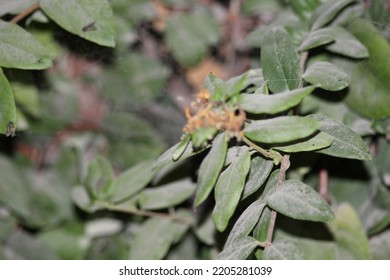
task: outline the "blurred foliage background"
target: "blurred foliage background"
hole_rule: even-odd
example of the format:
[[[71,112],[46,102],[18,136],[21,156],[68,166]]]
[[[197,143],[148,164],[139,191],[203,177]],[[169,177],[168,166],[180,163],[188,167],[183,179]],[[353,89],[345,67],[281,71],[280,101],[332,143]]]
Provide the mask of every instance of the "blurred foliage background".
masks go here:
[[[53,67],[44,71],[32,71],[3,68],[13,90],[17,107],[16,136],[12,137],[0,136],[0,258],[9,259],[129,259],[130,241],[139,228],[143,217],[108,211],[86,211],[77,206],[74,187],[82,183],[88,172],[89,163],[99,155],[106,156],[113,168],[113,173],[118,174],[142,162],[152,161],[180,139],[185,119],[184,110],[190,103],[194,94],[202,88],[204,78],[211,72],[221,79],[226,79],[260,66],[258,35],[261,27],[277,21],[295,22],[291,1],[273,0],[196,0],[111,0],[116,28],[116,47],[112,48],[93,43],[68,32],[51,20],[41,10],[36,10],[19,21],[20,25],[33,35],[43,44],[54,59]],[[340,201],[347,200],[358,209],[368,191],[366,171],[360,173],[361,163],[337,161],[327,163],[337,175],[330,183],[330,188]],[[216,254],[210,221],[206,221],[203,225],[185,236],[184,240],[170,251],[166,258],[177,259],[189,259],[214,258]],[[386,39],[390,40],[389,1],[364,1],[366,18],[372,21]],[[376,258],[390,258],[390,232],[388,228],[390,195],[387,187],[383,187],[383,207],[376,212],[387,231],[370,242],[375,246],[385,248],[376,252]],[[32,0],[0,1],[0,17],[7,22],[38,1]],[[390,152],[388,141],[382,139],[377,143],[382,155],[378,159],[387,169]],[[299,229],[305,229],[303,236],[315,232],[311,224],[305,224]],[[365,132],[370,130],[368,120],[363,120],[357,127]],[[388,187],[390,171],[380,170]],[[376,124],[388,132],[388,121]],[[306,248],[310,248],[310,240],[298,245]],[[329,114],[338,115],[340,106]],[[325,111],[330,110],[326,103],[321,103]],[[186,165],[183,173],[192,167]],[[160,224],[150,228],[165,227]],[[290,221],[284,221],[287,228]]]

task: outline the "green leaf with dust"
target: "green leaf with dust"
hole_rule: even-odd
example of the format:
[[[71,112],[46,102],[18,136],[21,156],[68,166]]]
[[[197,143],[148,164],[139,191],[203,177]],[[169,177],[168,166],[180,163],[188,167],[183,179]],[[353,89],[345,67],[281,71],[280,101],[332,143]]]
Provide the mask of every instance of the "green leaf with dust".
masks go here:
[[[161,186],[152,188],[148,188],[141,193],[138,198],[139,207],[142,209],[146,209],[150,210],[161,209],[171,207],[177,205],[181,203],[192,196],[195,190],[195,184],[190,180],[186,178],[178,181]]]
[[[348,203],[342,203],[335,211],[336,219],[333,221],[328,223],[327,225],[335,240],[339,246],[340,250],[341,258],[351,259],[362,259],[366,260],[372,258],[369,245],[369,241],[361,224],[358,216],[354,209]]]
[[[255,248],[259,246],[259,242],[255,239],[251,237],[244,237],[233,243],[229,246],[223,249],[223,251],[218,255],[218,259],[221,260],[243,260],[249,257],[254,250]]]
[[[106,0],[97,1],[91,0],[73,0],[63,1],[41,0],[40,3],[40,7],[49,18],[50,18],[60,26],[69,32],[77,35],[85,39],[100,45],[108,47],[114,47],[116,38],[116,25],[110,3]]]
[[[266,159],[261,156],[254,156],[251,160],[251,165],[249,173],[243,190],[242,199],[244,199],[257,191],[261,187],[268,177],[274,165],[273,160]]]
[[[191,135],[187,134],[179,143],[174,152],[172,156],[172,160],[175,161],[179,160],[180,158],[183,154],[187,148],[187,147],[189,144],[191,139]]]
[[[151,181],[154,176],[155,172],[152,168],[152,161],[144,161],[128,169],[115,178],[112,183],[113,193],[111,201],[116,202],[122,201],[127,199],[136,194],[144,188]]]
[[[327,50],[337,54],[343,55],[351,58],[360,59],[367,58],[369,55],[367,48],[353,35],[345,29],[339,26],[332,27],[332,31],[335,37],[335,41],[332,43],[326,46]]]
[[[324,26],[330,22],[347,6],[352,3],[356,1],[357,0],[329,0],[331,1],[327,1],[321,5],[315,10],[310,19],[311,26],[311,30],[315,30],[320,28]]]
[[[387,60],[390,56],[390,46],[387,41],[375,27],[372,23],[363,19],[356,19],[348,26],[348,30],[368,49],[369,55],[369,59],[363,62],[355,63],[345,61],[342,65],[345,71],[350,74],[353,83],[349,86],[349,92],[346,99],[347,104],[356,112],[368,118],[377,119],[382,119],[390,117],[390,89],[390,65]]]
[[[332,28],[323,28],[310,32],[306,35],[298,49],[301,52],[307,51],[330,43],[334,41],[335,41],[336,37],[334,33]]]
[[[163,258],[167,253],[172,244],[175,242],[177,231],[177,224],[170,219],[164,218],[150,218],[144,222],[138,229],[131,241],[130,248],[130,253],[129,258],[135,260],[159,260]]]
[[[264,208],[267,204],[261,200],[257,200],[248,206],[235,223],[229,235],[225,244],[225,247],[229,247],[232,244],[236,242],[240,239],[248,236],[255,226],[259,220]]]
[[[296,245],[289,239],[279,238],[274,241],[270,246],[265,248],[263,252],[263,259],[268,260],[301,260],[303,259],[303,255],[302,253]]]
[[[275,93],[297,89],[301,84],[301,72],[298,57],[292,42],[287,32],[283,29],[279,27],[275,27],[269,29],[264,36],[261,47],[261,61],[264,77],[270,90]]]
[[[244,187],[246,177],[250,168],[250,156],[248,151],[246,150],[237,157],[220,175],[215,188],[215,206],[212,213],[212,217],[216,227],[220,231],[224,231],[238,204]]]
[[[0,66],[9,68],[28,69],[38,70],[52,67],[52,59],[46,54],[48,53],[44,46],[29,33],[19,26],[18,25],[0,20]]]
[[[199,206],[208,196],[212,190],[218,178],[224,164],[226,156],[227,150],[227,142],[225,134],[221,132],[214,140],[211,148],[209,152],[202,162],[199,169],[198,176],[198,180],[195,198],[194,207]]]
[[[312,137],[303,141],[299,141],[296,143],[291,144],[282,146],[273,147],[273,149],[281,151],[288,153],[304,152],[317,150],[322,149],[328,147],[332,144],[332,137],[324,132],[320,132],[318,133]]]
[[[275,192],[266,198],[267,205],[276,211],[282,214],[295,219],[313,221],[323,222],[331,220],[334,217],[331,209],[327,202],[323,200],[319,194],[315,190],[301,182],[296,180],[288,180],[283,183],[280,186]]]
[[[371,160],[372,156],[367,145],[360,136],[344,124],[321,115],[311,115],[311,117],[319,121],[320,125],[320,130],[325,133],[332,137],[332,144],[328,147],[320,150],[317,152],[337,157],[365,160]]]
[[[166,29],[166,41],[168,46],[171,50],[174,57],[182,64],[187,67],[193,66],[199,63],[207,54],[209,45],[215,44],[219,40],[220,36],[219,27],[215,19],[211,16],[209,11],[205,9],[198,9],[191,13],[185,13],[174,15],[168,19]]]
[[[282,112],[287,110],[299,104],[305,96],[309,95],[313,91],[315,87],[309,86],[310,87],[301,88],[294,90],[281,93],[273,94],[242,94],[240,98],[239,104],[241,108],[250,113],[259,114],[274,114]]]
[[[0,69],[0,133],[4,134],[8,136],[13,136],[15,132],[16,116],[16,109],[14,97],[12,89],[8,81],[1,68]]]
[[[92,198],[105,201],[111,198],[113,194],[113,171],[110,162],[105,157],[101,156],[97,156],[88,166],[88,172],[85,181],[85,185],[90,194]]]
[[[283,116],[281,117],[277,117],[270,119],[265,120],[253,121],[245,127],[244,131],[244,135],[254,141],[264,143],[283,143],[293,141],[307,137],[315,133],[320,127],[319,121],[312,121],[312,118],[293,116]]]
[[[342,70],[333,64],[328,62],[315,62],[308,67],[303,75],[303,79],[309,83],[314,85],[317,87],[330,91],[338,91],[343,89],[347,87],[350,82],[350,77]]]

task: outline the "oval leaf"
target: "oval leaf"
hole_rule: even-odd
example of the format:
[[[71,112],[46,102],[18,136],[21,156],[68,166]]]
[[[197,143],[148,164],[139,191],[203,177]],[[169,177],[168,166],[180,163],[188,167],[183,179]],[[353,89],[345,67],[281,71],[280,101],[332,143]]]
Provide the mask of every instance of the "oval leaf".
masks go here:
[[[329,51],[349,57],[358,59],[367,58],[369,55],[367,48],[356,38],[348,31],[343,28],[337,26],[333,28],[333,32],[335,36],[335,42],[334,42],[325,47]]]
[[[167,208],[181,203],[187,199],[192,196],[195,190],[195,184],[191,180],[187,179],[183,179],[172,183],[157,187],[153,188],[147,189],[141,193],[138,200],[140,208],[152,210],[157,209]]]
[[[198,206],[207,198],[214,186],[216,182],[224,164],[226,156],[227,150],[227,141],[224,133],[220,133],[214,140],[211,148],[209,152],[202,162],[199,169],[197,187],[195,200],[194,207]]]
[[[302,260],[303,258],[303,254],[298,248],[291,240],[291,239],[280,238],[276,240],[270,246],[264,249],[263,254],[263,259],[270,260]]]
[[[269,29],[264,36],[261,47],[261,63],[265,80],[266,80],[269,88],[274,93],[297,89],[301,84],[301,74],[298,57],[295,51],[294,46],[287,32],[283,28],[275,27]]]
[[[328,147],[332,144],[332,137],[324,132],[320,132],[306,141],[300,142],[297,143],[284,146],[277,147],[273,147],[273,149],[289,153],[303,152],[308,151],[312,151],[322,149]]]
[[[155,173],[152,169],[152,162],[148,161],[144,161],[136,165],[125,171],[113,180],[113,195],[111,199],[113,202],[117,202],[122,201],[127,199],[141,190],[151,181]]]
[[[175,149],[172,156],[173,161],[177,161],[183,154],[187,148],[187,147],[189,144],[191,139],[191,135],[187,134],[179,143],[177,147]]]
[[[275,94],[268,95],[264,94],[242,94],[239,103],[242,109],[250,113],[259,114],[263,113],[268,114],[274,114],[285,111],[299,104],[304,97],[308,95],[314,90],[314,86],[308,86],[310,87],[301,88],[291,91]]]
[[[242,199],[244,199],[257,191],[261,187],[268,177],[274,165],[273,160],[266,159],[260,156],[254,156],[251,161],[251,165],[249,173],[243,190]]]
[[[331,0],[326,2],[317,8],[312,15],[311,20],[310,18],[311,26],[311,30],[314,30],[320,28],[324,26],[330,22],[336,17],[339,12],[343,10],[346,6],[356,1],[357,0]]]
[[[8,136],[13,136],[15,132],[16,116],[16,109],[14,97],[12,90],[8,81],[1,68],[0,69],[0,133],[4,134]]]
[[[296,219],[303,220],[324,222],[333,219],[333,214],[331,208],[321,197],[315,190],[301,182],[296,180],[286,180],[277,191],[267,197],[266,200],[267,204],[276,211],[286,216]]]
[[[9,68],[30,69],[35,69],[35,70],[48,68],[52,66],[52,59],[47,54],[48,52],[42,44],[38,41],[29,33],[17,25],[0,20],[0,66]]]
[[[107,0],[94,1],[92,0],[72,0],[64,1],[40,0],[40,8],[54,21],[64,29],[85,39],[100,45],[110,47],[115,47],[116,29],[116,25],[110,4]]]
[[[316,86],[326,90],[333,91],[338,91],[343,89],[347,87],[350,82],[350,78],[344,71],[332,64],[328,62],[316,62],[309,66],[303,75],[303,79],[308,82]]]
[[[263,143],[281,143],[288,142],[304,138],[309,136],[315,132],[319,129],[320,125],[317,121],[311,121],[310,118],[294,116],[283,116],[271,119],[255,121],[251,122],[244,130],[244,134],[249,138],[255,141]]]
[[[301,52],[307,51],[311,49],[316,48],[323,45],[328,44],[334,41],[335,41],[336,37],[334,33],[332,28],[323,28],[311,32],[308,34],[306,36],[302,42],[298,49]]]
[[[361,137],[348,127],[340,122],[333,120],[321,115],[313,115],[309,116],[312,117],[319,121],[320,125],[320,130],[324,132],[332,137],[332,144],[327,148],[317,151],[321,153],[337,157],[365,160],[371,160],[372,157],[368,147]]]
[[[218,255],[218,259],[221,260],[243,260],[247,258],[254,250],[255,248],[259,246],[259,242],[255,239],[251,237],[245,237],[232,244],[228,247],[224,248],[222,252]]]
[[[245,151],[238,156],[226,170],[221,173],[215,188],[215,198],[216,202],[212,213],[212,217],[217,229],[221,231],[225,230],[231,217],[233,214],[240,200],[241,194],[244,187],[245,179],[249,171],[250,165],[250,156],[248,151]]]
[[[225,244],[225,247],[229,247],[232,244],[236,242],[240,239],[245,237],[249,235],[252,230],[259,220],[264,208],[267,204],[261,200],[257,200],[247,207],[244,212],[243,212],[235,223],[233,228],[230,233]]]

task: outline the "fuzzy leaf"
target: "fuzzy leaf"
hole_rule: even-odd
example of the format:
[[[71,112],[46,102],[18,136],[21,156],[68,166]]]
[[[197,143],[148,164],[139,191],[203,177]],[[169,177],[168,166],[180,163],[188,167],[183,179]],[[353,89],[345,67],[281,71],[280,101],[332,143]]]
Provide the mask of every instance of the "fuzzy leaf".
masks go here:
[[[322,28],[308,33],[302,42],[298,49],[301,52],[307,51],[332,42],[335,41],[336,37],[334,33],[332,28]]]
[[[302,77],[306,81],[320,88],[331,91],[338,91],[343,89],[347,87],[350,82],[349,76],[342,70],[336,66],[328,62],[316,62],[309,66],[306,70]]]
[[[112,197],[113,189],[112,185],[113,179],[113,171],[110,163],[108,159],[102,156],[98,156],[89,164],[88,168],[88,172],[87,176],[85,180],[85,184],[90,194],[94,199],[103,200],[107,200]]]
[[[40,6],[44,13],[64,29],[85,39],[106,47],[115,47],[116,31],[116,25],[110,4],[107,0],[96,1],[92,0],[72,0],[64,1],[40,0]]]
[[[202,162],[199,169],[197,186],[194,207],[199,206],[208,196],[212,190],[216,182],[224,164],[226,156],[227,150],[227,141],[225,135],[222,133],[214,139],[211,148],[209,152]]]
[[[240,154],[232,164],[228,166],[226,170],[222,172],[217,182],[215,189],[215,206],[212,213],[212,217],[217,229],[220,231],[224,231],[240,200],[241,194],[244,187],[246,177],[249,171],[250,165],[250,156],[248,151],[245,151]]]
[[[246,238],[239,239],[237,242],[233,243],[228,247],[224,248],[222,252],[218,255],[218,259],[221,260],[243,260],[247,258],[253,251],[255,248],[259,246],[259,242],[253,238],[251,237],[244,237]]]
[[[287,32],[283,28],[275,27],[269,29],[264,36],[261,47],[261,63],[265,80],[266,80],[269,88],[272,92],[276,93],[295,89],[299,87],[301,83],[301,73],[299,63],[299,61],[292,42]]]
[[[291,2],[293,6],[294,10],[300,17],[302,19],[305,21],[306,21],[309,19],[313,12],[316,8],[318,6],[321,4],[321,0],[292,0]]]
[[[348,31],[341,27],[337,26],[332,28],[333,32],[335,36],[335,41],[327,46],[326,45],[326,49],[334,53],[340,54],[349,57],[358,59],[367,58],[369,55],[367,48],[355,37]]]
[[[264,208],[267,204],[261,200],[257,200],[247,207],[244,212],[243,212],[235,223],[233,228],[230,233],[225,244],[225,247],[229,247],[233,243],[237,242],[240,239],[248,236],[259,220]]]
[[[47,53],[48,53],[44,46],[29,33],[19,26],[18,25],[0,20],[0,66],[10,68],[29,69],[33,69],[35,70],[48,68],[52,66],[52,60]]]
[[[369,149],[367,145],[359,135],[345,125],[339,122],[320,115],[311,115],[314,119],[318,120],[320,124],[320,130],[325,133],[330,135],[332,138],[332,144],[327,148],[317,151],[321,153],[337,157],[356,159],[365,160],[370,160],[372,157],[370,153]]]
[[[277,191],[267,197],[266,200],[267,204],[276,211],[282,213],[282,214],[295,219],[313,221],[320,221],[322,222],[331,220],[333,217],[332,211],[329,205],[323,200],[319,194],[310,187],[299,181],[295,180],[286,180]]]
[[[312,151],[317,150],[328,147],[332,144],[332,137],[326,133],[320,132],[319,133],[309,139],[305,141],[287,145],[283,146],[273,147],[273,149],[289,153],[303,152],[308,151]]]
[[[268,95],[264,94],[242,94],[239,103],[242,109],[250,113],[259,114],[265,113],[266,114],[274,114],[285,111],[295,106],[300,103],[303,98],[308,95],[315,89],[313,86],[302,88],[286,92],[275,94]]]
[[[255,192],[261,187],[268,177],[274,165],[272,160],[266,159],[260,156],[254,156],[251,161],[251,165],[247,180],[246,181],[242,196],[242,200],[249,196]]]
[[[310,20],[311,24],[311,30],[314,30],[320,28],[324,26],[330,22],[336,17],[339,12],[343,10],[346,6],[356,1],[357,0],[331,0],[324,3],[316,9],[312,15]]]
[[[113,180],[113,197],[110,199],[114,202],[122,201],[127,199],[141,190],[151,181],[155,173],[152,169],[152,162],[148,161],[144,161],[126,170]]]
[[[150,210],[167,208],[178,204],[184,201],[193,195],[195,189],[195,185],[191,181],[187,179],[177,181],[161,186],[147,189],[143,191],[140,195],[138,199],[139,204],[141,209],[148,209]]]
[[[263,254],[263,258],[267,260],[301,260],[303,259],[303,255],[301,251],[296,247],[294,243],[293,243],[288,239],[280,238],[276,240],[269,247],[265,248]]]
[[[15,132],[16,116],[16,110],[14,97],[12,89],[8,81],[1,68],[0,69],[0,133],[4,134],[8,136],[13,136]]]
[[[254,141],[265,143],[283,143],[293,141],[307,137],[311,135],[318,130],[320,126],[319,122],[315,121],[311,121],[310,118],[305,117],[291,116],[284,116],[271,119],[255,121],[251,122],[244,130],[244,134],[249,138]]]

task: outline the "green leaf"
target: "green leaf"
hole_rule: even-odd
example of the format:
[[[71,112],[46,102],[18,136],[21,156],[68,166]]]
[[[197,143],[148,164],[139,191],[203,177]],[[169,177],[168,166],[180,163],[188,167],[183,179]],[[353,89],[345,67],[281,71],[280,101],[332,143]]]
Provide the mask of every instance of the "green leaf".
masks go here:
[[[336,40],[332,43],[326,46],[326,49],[334,53],[343,55],[349,57],[359,59],[367,58],[369,55],[367,48],[356,38],[348,31],[341,27],[337,26],[332,28]]]
[[[301,85],[301,73],[299,63],[299,61],[292,42],[287,32],[283,28],[275,27],[269,29],[264,36],[261,47],[261,63],[265,79],[270,90],[275,93],[289,90],[293,90],[297,88]]]
[[[214,224],[212,219],[210,215],[208,215],[203,221],[194,228],[194,234],[195,232],[197,238],[202,242],[210,246],[215,244],[215,238],[216,232]]]
[[[212,217],[217,229],[220,231],[224,231],[238,204],[244,187],[246,177],[250,168],[250,156],[248,151],[245,151],[240,154],[232,164],[228,166],[226,170],[221,173],[217,182],[215,189],[215,206],[212,213]]]
[[[311,115],[311,117],[319,121],[320,125],[320,130],[325,133],[329,134],[332,138],[332,144],[327,148],[317,151],[321,153],[337,157],[365,160],[369,160],[372,158],[368,147],[361,137],[348,127],[343,124],[339,122],[320,115]]]
[[[242,199],[244,199],[257,191],[261,187],[268,177],[274,165],[272,160],[266,159],[260,156],[254,156],[251,161],[250,171],[249,172],[248,177],[245,184],[242,196]]]
[[[295,11],[299,16],[299,17],[305,21],[307,21],[310,17],[315,9],[320,5],[322,1],[320,0],[292,0],[292,5]]]
[[[376,235],[370,239],[370,246],[373,257],[373,259],[378,260],[389,260],[390,258],[390,230],[388,230]]]
[[[1,1],[0,4],[0,16],[2,16],[8,13],[11,14],[15,14],[19,13],[29,7],[38,2],[38,0],[16,0],[18,1],[13,0],[9,1]]]
[[[298,49],[301,52],[307,51],[332,42],[335,41],[336,37],[334,33],[332,28],[323,28],[311,32],[306,35]]]
[[[309,86],[310,87],[301,88],[294,90],[276,94],[272,94],[268,95],[264,94],[242,94],[239,103],[241,108],[250,113],[259,114],[265,113],[266,114],[274,114],[282,112],[295,106],[299,104],[304,97],[308,95],[313,91],[315,87]]]
[[[47,51],[44,46],[29,33],[19,26],[15,24],[10,23],[0,20],[0,66],[9,68],[30,69],[45,69],[52,66],[52,59],[47,55]]]
[[[283,183],[280,186],[273,194],[269,195],[266,199],[267,204],[274,210],[294,219],[323,222],[331,220],[334,216],[330,207],[315,190],[301,182],[296,180],[288,180]]]
[[[259,242],[253,238],[251,237],[245,237],[240,239],[236,242],[232,243],[231,246],[224,248],[222,252],[218,255],[218,259],[221,260],[243,260],[247,258],[253,251],[255,248],[259,246]]]
[[[193,147],[199,148],[204,146],[207,145],[207,144],[209,140],[214,138],[218,131],[215,127],[200,127],[191,135],[192,137],[192,143]]]
[[[167,253],[170,247],[173,243],[175,238],[175,228],[172,220],[163,218],[150,218],[143,223],[138,230],[134,236],[131,241],[130,248],[130,254],[129,258],[137,260],[159,260],[163,258]]]
[[[187,134],[179,143],[174,152],[172,156],[172,160],[175,161],[179,160],[180,158],[183,154],[187,148],[189,144],[191,139],[191,135]]]
[[[362,19],[357,19],[348,26],[348,30],[368,49],[370,57],[365,61],[357,64],[349,62],[342,63],[346,72],[350,74],[351,78],[355,82],[350,85],[349,92],[346,99],[348,105],[356,112],[368,118],[379,119],[390,117],[390,92],[390,64],[386,62],[390,54],[390,45],[377,29],[369,22]]]
[[[64,29],[85,39],[100,45],[108,47],[115,47],[116,31],[116,25],[110,4],[107,0],[102,0],[97,2],[92,0],[74,0],[62,1],[40,0],[40,6],[44,13]]]
[[[310,136],[318,130],[320,126],[319,122],[315,121],[312,121],[313,119],[305,117],[291,116],[284,116],[278,117],[272,119],[253,121],[244,129],[244,134],[252,140],[263,143],[281,143],[288,142],[304,138]]]
[[[311,30],[312,30],[318,29],[324,26],[333,20],[337,15],[339,13],[347,6],[352,3],[356,1],[357,0],[331,0],[324,3],[315,10],[310,19],[311,26]]]
[[[32,84],[26,84],[18,82],[11,82],[11,86],[13,90],[15,98],[16,104],[17,102],[18,107],[22,107],[24,113],[25,112],[26,112],[30,114],[34,117],[39,117],[40,113],[40,109],[39,94],[38,88]]]
[[[150,209],[150,210],[167,208],[181,203],[187,199],[192,196],[195,190],[195,184],[191,180],[187,179],[177,181],[161,186],[147,189],[142,192],[139,197],[138,201],[141,209]]]
[[[291,240],[292,239],[279,238],[274,241],[270,246],[265,248],[263,252],[263,258],[266,260],[301,260],[303,259],[303,255],[302,253]]]
[[[331,91],[338,91],[343,89],[347,87],[350,82],[349,76],[342,70],[336,66],[331,63],[327,62],[315,62],[307,68],[305,72],[302,77],[306,81],[320,88]]]
[[[248,78],[248,73],[243,73],[245,74],[229,79],[231,80],[225,81],[221,80],[215,77],[212,81],[211,79],[212,87],[212,91],[210,92],[212,95],[211,99],[215,101],[225,101],[231,97],[238,94],[242,90],[246,87]]]
[[[14,96],[12,90],[8,81],[1,68],[0,69],[0,133],[4,134],[8,136],[13,136],[15,132],[16,116],[16,110]]]
[[[155,173],[152,169],[152,161],[144,161],[130,168],[122,173],[112,181],[113,195],[110,201],[117,202],[125,200],[134,195],[144,188],[152,179]]]
[[[224,164],[226,156],[227,150],[227,141],[224,133],[220,133],[214,140],[211,148],[209,152],[202,162],[199,169],[198,176],[198,180],[195,199],[194,206],[195,207],[199,206],[208,196],[213,188],[216,182]]]
[[[85,180],[85,184],[92,198],[105,201],[111,198],[113,194],[113,171],[109,160],[102,156],[98,156],[88,165],[88,172]]]
[[[319,132],[319,133],[305,141],[287,145],[283,146],[281,146],[273,147],[273,149],[289,153],[303,152],[308,151],[312,151],[317,150],[328,147],[332,144],[332,137],[329,135],[323,132]]]
[[[335,240],[341,249],[341,257],[348,259],[363,259],[367,260],[372,258],[369,246],[369,243],[364,230],[354,209],[347,203],[342,203],[344,204],[339,205],[335,212],[336,216],[335,220],[327,224],[327,225],[333,236]]]
[[[249,235],[249,234],[253,229],[259,220],[264,208],[266,205],[264,201],[260,200],[257,200],[248,206],[235,223],[229,235],[225,244],[225,247],[229,247],[232,244],[245,237]]]
[[[218,24],[206,9],[199,9],[194,12],[172,16],[167,22],[166,31],[166,40],[168,46],[171,50],[174,57],[182,64],[187,67],[193,66],[199,63],[207,54],[209,45],[214,44],[219,40],[220,34]]]

